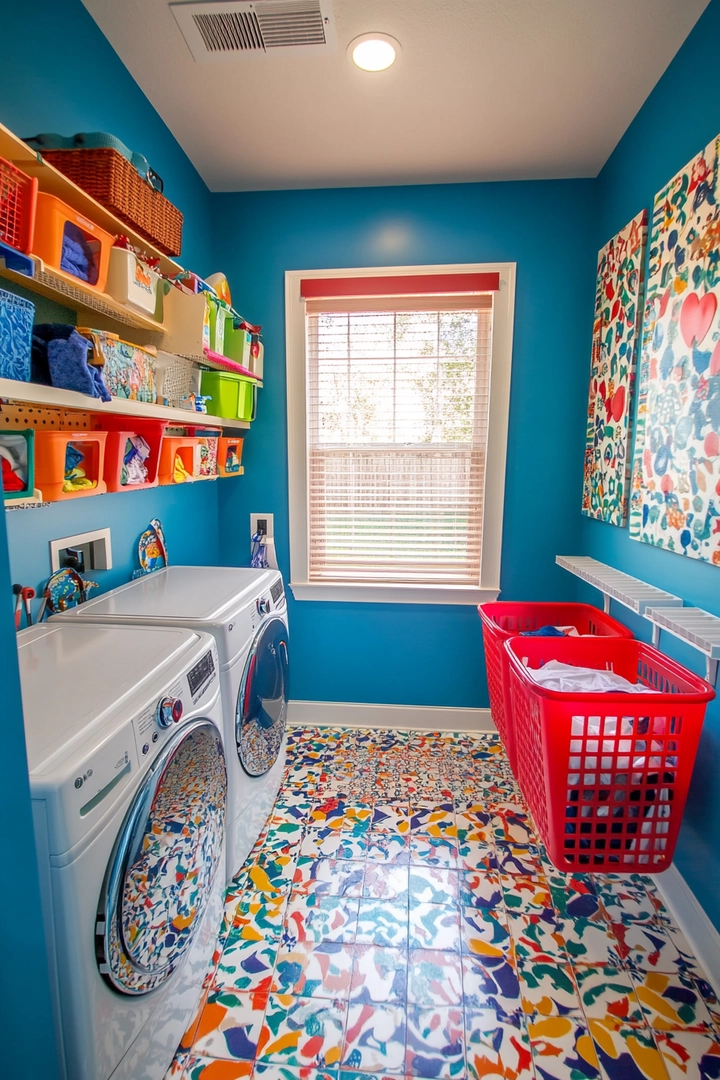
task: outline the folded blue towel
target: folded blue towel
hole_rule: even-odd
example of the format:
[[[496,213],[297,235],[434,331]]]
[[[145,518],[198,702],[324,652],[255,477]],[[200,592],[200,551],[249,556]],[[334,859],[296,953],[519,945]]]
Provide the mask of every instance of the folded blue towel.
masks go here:
[[[82,230],[71,222],[67,222],[64,229],[60,269],[74,276],[91,284],[97,284],[98,270],[93,253]]]

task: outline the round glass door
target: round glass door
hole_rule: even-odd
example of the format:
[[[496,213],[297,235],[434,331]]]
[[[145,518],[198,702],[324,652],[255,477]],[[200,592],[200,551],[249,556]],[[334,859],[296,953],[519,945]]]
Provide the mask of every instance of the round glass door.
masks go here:
[[[236,710],[236,742],[241,765],[250,776],[257,777],[268,771],[277,759],[285,732],[287,708],[288,637],[287,628],[281,619],[274,617],[262,624],[250,649],[239,691]]]
[[[101,973],[114,988],[126,994],[143,994],[158,987],[172,974],[191,943],[203,917],[221,859],[224,830],[227,784],[226,764],[220,732],[209,720],[200,720],[188,725],[161,752],[131,804],[115,845],[101,899],[96,930],[96,952]]]

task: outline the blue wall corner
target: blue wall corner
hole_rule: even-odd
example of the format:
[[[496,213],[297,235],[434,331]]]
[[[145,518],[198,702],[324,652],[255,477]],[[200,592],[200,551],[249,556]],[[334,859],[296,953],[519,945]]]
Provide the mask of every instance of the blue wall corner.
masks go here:
[[[656,192],[720,132],[720,86],[709,74],[715,70],[717,43],[720,38],[720,0],[712,0],[619,143],[597,180],[599,213],[596,225],[595,244],[596,250],[644,206],[651,210]],[[675,862],[720,930],[720,858],[713,843],[715,828],[720,826],[720,789],[717,783],[717,764],[720,759],[720,701],[716,700],[708,709]],[[631,540],[628,531],[582,517],[580,551],[682,597],[686,604],[699,606],[720,616],[720,568]],[[668,635],[662,635],[661,649],[704,677],[705,663],[700,654]],[[636,619],[631,628],[647,642],[651,638],[647,621]],[[617,610],[617,617],[627,622],[623,609]],[[689,99],[687,88],[698,88]]]

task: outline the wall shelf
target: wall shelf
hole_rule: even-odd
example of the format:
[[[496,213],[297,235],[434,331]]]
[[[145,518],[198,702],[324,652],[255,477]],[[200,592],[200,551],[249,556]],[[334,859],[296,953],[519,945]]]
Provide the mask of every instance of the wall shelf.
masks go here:
[[[0,379],[0,399],[26,404],[102,414],[117,415],[168,420],[172,424],[180,425],[218,427],[237,430],[249,430],[250,422],[217,417],[188,410],[119,398],[107,403],[80,393],[37,384],[5,379]]]
[[[663,630],[688,643],[706,656],[706,679],[712,685],[716,684],[720,651],[720,618],[699,608],[689,607],[680,608],[660,606],[646,608],[644,617],[653,624],[653,645],[659,645],[661,631]]]
[[[0,123],[0,155],[29,175],[37,177],[40,190],[56,196],[113,235],[122,234],[128,237],[131,244],[146,252],[149,256],[159,258],[159,271],[168,276],[174,276],[181,272],[182,267],[109,211],[53,166],[44,160],[42,156]]]
[[[0,257],[0,277],[7,279],[30,291],[50,299],[77,312],[79,326],[88,324],[98,329],[107,329],[97,325],[97,314],[110,320],[117,326],[143,330],[156,335],[164,335],[164,328],[161,323],[116,301],[110,296],[87,287],[78,279],[57,269],[48,267],[38,258],[31,256],[35,271],[33,278],[8,269]]]
[[[683,600],[676,596],[608,566],[592,558],[583,556],[556,556],[556,564],[604,593],[604,611],[609,612],[611,600],[615,600],[624,606],[643,616],[649,607],[660,608],[682,608]]]

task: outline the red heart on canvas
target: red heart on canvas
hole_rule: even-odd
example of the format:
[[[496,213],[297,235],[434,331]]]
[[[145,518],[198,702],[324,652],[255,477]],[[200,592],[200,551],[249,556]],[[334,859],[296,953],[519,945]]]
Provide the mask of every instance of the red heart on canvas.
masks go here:
[[[625,404],[625,388],[621,385],[612,397],[610,409],[613,420],[617,423],[619,422],[624,412]]]
[[[711,377],[720,374],[720,342],[718,342],[715,347],[710,362],[709,374]]]
[[[696,292],[688,295],[683,303],[680,319],[681,333],[686,344],[690,349],[695,341],[698,346],[703,341],[709,330],[717,310],[717,300],[714,293],[706,293],[701,300]]]

